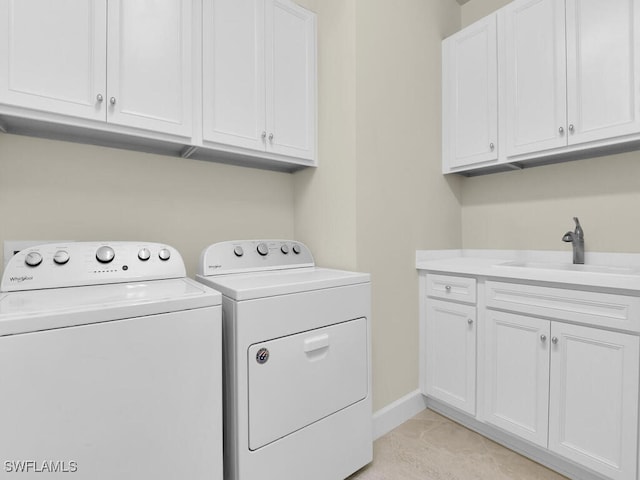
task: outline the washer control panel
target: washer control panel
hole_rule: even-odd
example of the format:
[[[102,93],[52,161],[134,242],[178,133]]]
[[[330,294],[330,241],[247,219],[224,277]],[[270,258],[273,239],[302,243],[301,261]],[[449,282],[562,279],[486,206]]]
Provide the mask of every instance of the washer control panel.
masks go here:
[[[307,267],[311,267],[315,265],[313,257],[309,249],[302,243],[290,240],[241,240],[216,243],[206,248],[202,253],[198,270],[198,274],[205,276],[266,270],[274,270]]]
[[[186,277],[186,272],[184,263],[179,253],[173,248],[164,244],[135,242],[72,242],[61,244],[48,244],[28,248],[15,255],[9,262],[3,274],[0,291],[16,291],[116,283]]]

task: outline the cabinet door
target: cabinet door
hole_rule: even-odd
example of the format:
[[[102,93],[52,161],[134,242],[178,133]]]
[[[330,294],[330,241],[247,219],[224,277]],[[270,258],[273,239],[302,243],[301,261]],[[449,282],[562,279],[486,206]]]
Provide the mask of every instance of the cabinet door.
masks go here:
[[[486,385],[485,390],[486,421],[545,448],[547,447],[549,378],[549,361],[550,321],[514,314],[486,310],[485,331],[485,351],[484,368]]]
[[[492,15],[477,22],[443,41],[443,171],[448,172],[455,168],[494,161],[498,159],[497,128],[497,59],[496,16]]]
[[[554,322],[552,326],[549,437],[549,449],[612,479],[623,480],[636,479],[638,411],[639,339],[635,336],[585,327]]]
[[[504,50],[504,60],[500,65],[501,77],[504,83],[501,113],[505,115],[504,127],[506,131],[506,153],[508,157],[558,147],[566,146],[566,63],[565,40],[565,17],[564,2],[556,0],[520,0],[510,4],[500,12],[501,26],[499,41]]]
[[[640,132],[639,108],[640,60],[640,46],[638,37],[640,33],[640,10],[636,0],[567,0],[567,56],[569,144],[574,144]]]
[[[108,121],[117,124],[190,137],[192,117],[192,76],[191,45],[192,19],[191,0],[109,0],[108,55]]]
[[[264,0],[205,0],[203,6],[203,138],[208,141],[256,150],[264,151],[266,131],[265,124],[264,33]]]
[[[274,0],[266,2],[266,23],[265,51],[266,55],[267,151],[313,161],[315,155],[316,117],[316,28],[315,15],[289,0]]]
[[[0,103],[37,110],[93,119],[105,120],[105,102],[98,101],[98,96],[106,97],[106,0],[3,0],[0,4]]]
[[[476,358],[476,330],[475,326],[476,312],[475,306],[462,305],[451,302],[427,299],[426,306],[426,344],[427,348],[426,363],[426,394],[449,404],[475,416]]]

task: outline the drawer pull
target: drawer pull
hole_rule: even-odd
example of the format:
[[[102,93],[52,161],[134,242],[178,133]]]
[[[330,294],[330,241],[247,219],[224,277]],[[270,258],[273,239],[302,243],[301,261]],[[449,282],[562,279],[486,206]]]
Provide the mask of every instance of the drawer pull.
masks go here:
[[[449,292],[450,292],[452,287],[450,286],[452,285],[446,285],[445,288],[446,291]]]
[[[552,342],[553,344],[557,344],[558,343],[558,339],[555,335],[553,338],[552,336]]]

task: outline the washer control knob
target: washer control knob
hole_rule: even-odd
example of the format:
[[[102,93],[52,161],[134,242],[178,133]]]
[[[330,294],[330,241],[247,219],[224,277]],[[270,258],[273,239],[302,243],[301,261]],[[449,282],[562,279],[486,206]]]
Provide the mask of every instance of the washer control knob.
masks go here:
[[[147,261],[150,259],[151,255],[151,253],[149,249],[147,248],[143,248],[139,250],[138,255],[139,260],[143,261]]]
[[[41,254],[37,252],[31,252],[26,255],[25,260],[25,264],[31,267],[35,267],[41,264],[43,259],[42,258]]]
[[[67,263],[69,261],[70,257],[69,253],[68,252],[63,250],[58,250],[55,254],[53,259],[55,263],[59,265],[63,265]]]
[[[160,250],[158,255],[160,259],[160,260],[165,261],[169,260],[171,256],[170,250],[166,248],[164,248]]]
[[[240,246],[235,246],[233,252],[236,257],[241,257],[244,255],[244,251],[242,247]]]
[[[298,244],[294,244],[292,247],[293,252],[296,254],[300,254],[301,252],[301,248]]]
[[[97,249],[96,255],[96,259],[101,263],[110,263],[115,257],[115,252],[111,247],[107,246],[103,246]]]
[[[257,247],[257,252],[262,256],[266,256],[268,253],[268,248],[266,244],[264,243],[260,243]]]
[[[283,254],[288,254],[290,250],[289,249],[288,245],[284,244],[283,244],[280,249]]]

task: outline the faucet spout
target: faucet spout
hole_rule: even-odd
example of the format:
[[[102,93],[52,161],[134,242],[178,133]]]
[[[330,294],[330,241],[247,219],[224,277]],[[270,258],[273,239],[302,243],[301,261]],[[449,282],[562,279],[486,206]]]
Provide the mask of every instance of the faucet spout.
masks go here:
[[[573,217],[576,226],[574,232],[570,231],[564,234],[561,240],[568,243],[572,243],[573,251],[573,264],[584,264],[584,232],[580,224],[578,217]]]
[[[579,239],[584,239],[584,233],[579,221],[578,217],[573,217],[575,224],[576,225],[574,233],[578,236]]]

